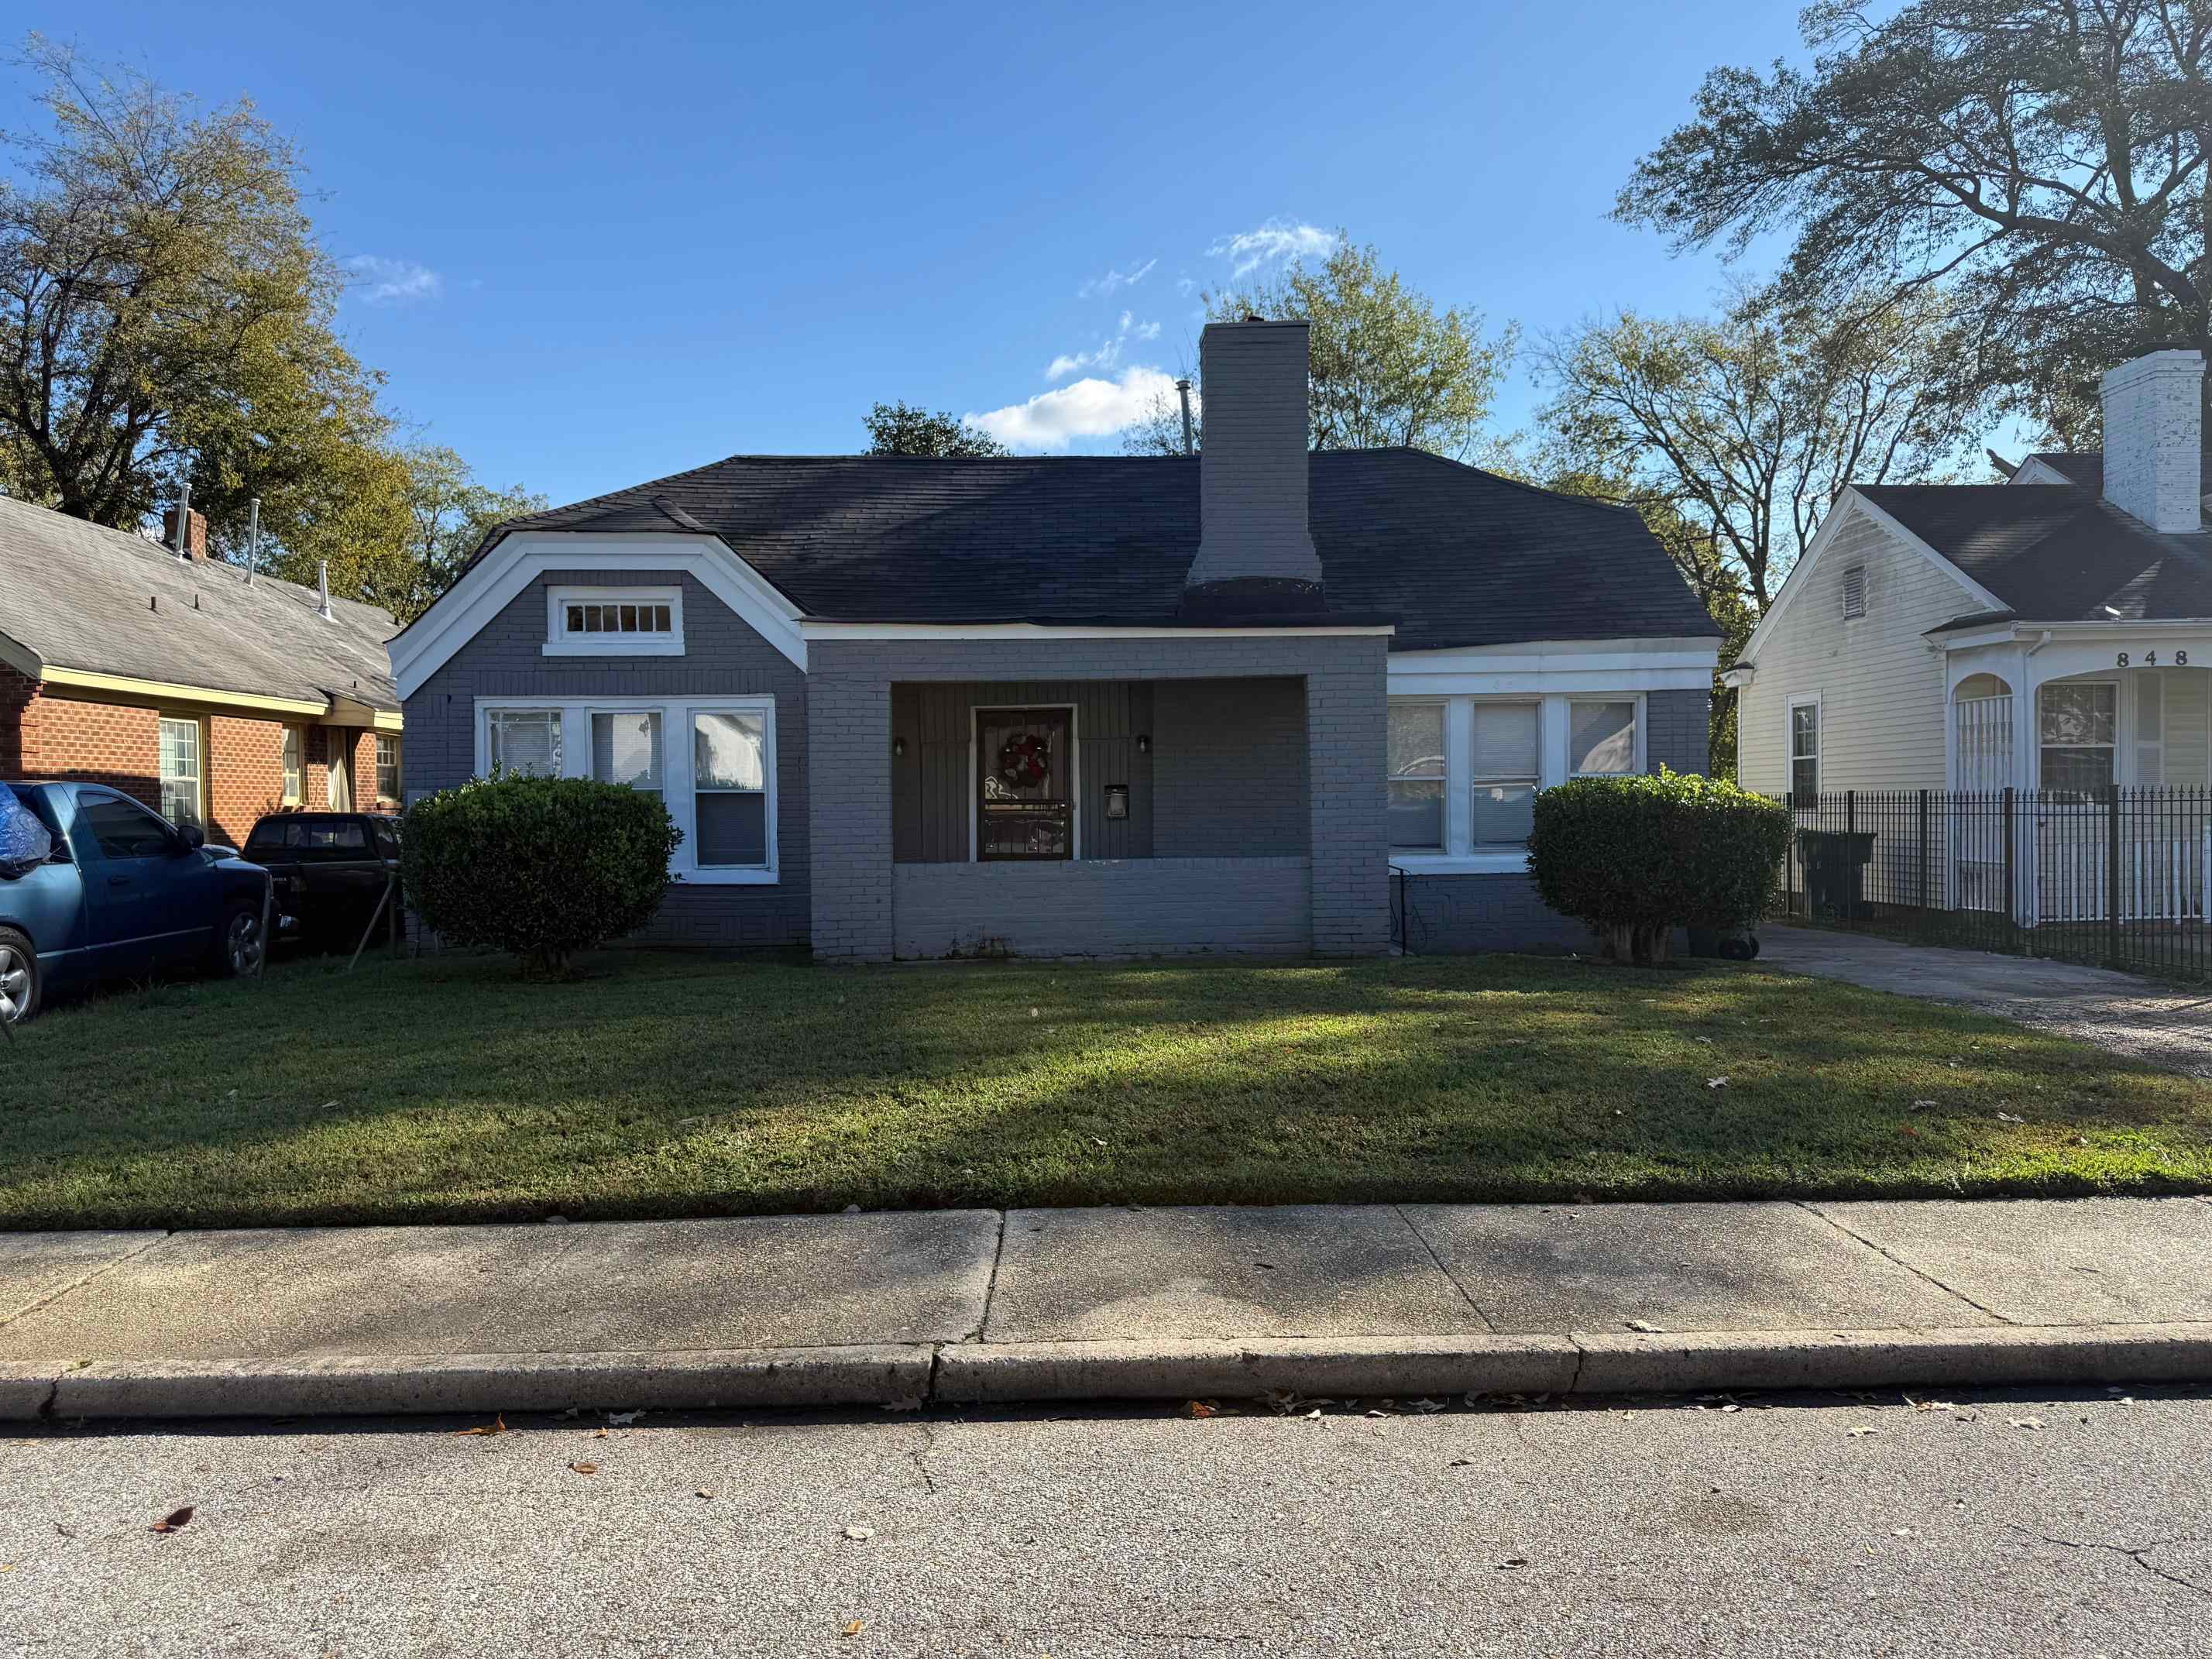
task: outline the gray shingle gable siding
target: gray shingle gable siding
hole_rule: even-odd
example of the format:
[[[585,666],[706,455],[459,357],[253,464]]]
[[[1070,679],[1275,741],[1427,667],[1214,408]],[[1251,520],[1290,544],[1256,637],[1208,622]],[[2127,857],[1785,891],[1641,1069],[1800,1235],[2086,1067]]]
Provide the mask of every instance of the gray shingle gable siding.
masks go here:
[[[672,884],[658,916],[642,937],[648,941],[738,946],[776,946],[805,943],[810,925],[811,859],[808,787],[809,710],[806,677],[694,578],[670,571],[589,570],[552,573],[532,583],[428,680],[406,703],[406,779],[410,796],[465,782],[474,769],[475,703],[478,697],[690,697],[769,695],[776,699],[778,883],[773,885]],[[546,657],[548,586],[669,586],[680,581],[684,593],[685,654],[681,657]]]
[[[825,619],[944,623],[1045,621],[1172,625],[1200,540],[1199,460],[1176,458],[1067,457],[952,460],[902,457],[736,458],[503,526],[485,545],[516,531],[707,527],[810,616]],[[1626,508],[1546,491],[1413,449],[1317,452],[1310,457],[1310,521],[1332,611],[1396,619],[1398,650],[1547,640],[1637,637],[1717,637],[1718,630],[1639,518]]]

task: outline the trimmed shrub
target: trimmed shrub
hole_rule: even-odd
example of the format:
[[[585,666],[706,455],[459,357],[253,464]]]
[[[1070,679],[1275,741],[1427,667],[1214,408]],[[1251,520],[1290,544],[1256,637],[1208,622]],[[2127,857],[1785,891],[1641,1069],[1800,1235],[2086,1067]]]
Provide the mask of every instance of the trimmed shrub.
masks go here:
[[[669,880],[668,862],[681,837],[659,796],[593,780],[497,774],[418,799],[405,813],[402,837],[402,879],[407,900],[430,928],[457,945],[495,946],[519,957],[525,976],[561,976],[571,954],[637,931],[653,916]]]
[[[1779,804],[1727,782],[1662,770],[1657,776],[1577,779],[1544,791],[1535,798],[1528,859],[1539,894],[1553,909],[1585,921],[1606,938],[1615,959],[1647,963],[1666,960],[1670,933],[1676,926],[1735,931],[1758,919],[1771,899],[1790,838],[1790,813]]]

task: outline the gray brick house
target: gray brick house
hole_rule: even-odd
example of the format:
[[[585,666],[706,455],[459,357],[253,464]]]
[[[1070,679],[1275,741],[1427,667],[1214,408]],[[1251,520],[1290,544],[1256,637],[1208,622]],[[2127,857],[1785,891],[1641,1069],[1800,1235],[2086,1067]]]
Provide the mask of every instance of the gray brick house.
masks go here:
[[[1305,325],[1249,322],[1205,329],[1206,447],[1197,458],[736,458],[502,526],[441,599],[391,645],[410,736],[410,797],[505,766],[604,777],[661,793],[684,836],[652,937],[671,942],[810,946],[818,957],[860,961],[968,954],[1360,953],[1573,945],[1583,935],[1535,900],[1523,850],[1533,793],[1578,773],[1702,769],[1718,631],[1633,513],[1540,490],[1411,449],[1308,453]]]

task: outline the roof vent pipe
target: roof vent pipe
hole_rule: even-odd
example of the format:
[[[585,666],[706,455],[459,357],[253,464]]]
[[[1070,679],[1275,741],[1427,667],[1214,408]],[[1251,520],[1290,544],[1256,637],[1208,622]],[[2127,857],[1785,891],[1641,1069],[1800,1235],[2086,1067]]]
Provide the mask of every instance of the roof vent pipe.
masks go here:
[[[332,616],[330,601],[327,574],[327,560],[320,560],[318,564],[318,589],[319,596],[318,614],[325,620],[331,619]]]
[[[175,514],[175,531],[173,541],[173,550],[179,562],[188,561],[189,556],[190,519],[191,512],[191,487],[188,480],[181,488]]]
[[[247,534],[246,572],[246,583],[250,586],[258,568],[258,552],[259,534],[260,498],[251,498],[249,505],[249,522]]]

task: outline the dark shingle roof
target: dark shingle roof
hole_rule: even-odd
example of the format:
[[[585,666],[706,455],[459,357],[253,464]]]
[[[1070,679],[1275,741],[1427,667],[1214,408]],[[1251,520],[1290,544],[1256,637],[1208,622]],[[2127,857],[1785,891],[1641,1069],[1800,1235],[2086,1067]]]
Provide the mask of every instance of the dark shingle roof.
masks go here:
[[[318,615],[315,591],[265,576],[249,581],[237,566],[204,559],[186,561],[143,537],[0,496],[0,632],[54,666],[229,692],[314,702],[345,697],[385,711],[399,708],[385,642],[397,629],[392,616],[379,608],[333,597],[328,621]]]
[[[2025,462],[2039,462],[2060,474],[2074,485],[2094,493],[2101,493],[2103,486],[2103,459],[2100,452],[2046,452],[2030,454]]]
[[[696,530],[718,536],[812,618],[909,623],[1054,622],[1149,625],[1172,623],[1200,536],[1199,460],[1182,458],[1077,457],[950,459],[898,457],[735,458],[501,526],[476,556],[515,530]],[[1638,517],[1626,508],[1542,490],[1412,449],[1318,452],[1310,459],[1310,521],[1332,612],[1396,619],[1395,649],[1626,636],[1717,636],[1719,631]]]
[[[2212,617],[2212,535],[2160,535],[2087,489],[2071,485],[1984,485],[1860,486],[1857,492],[1996,595],[2014,617],[2043,621],[2172,619]]]

